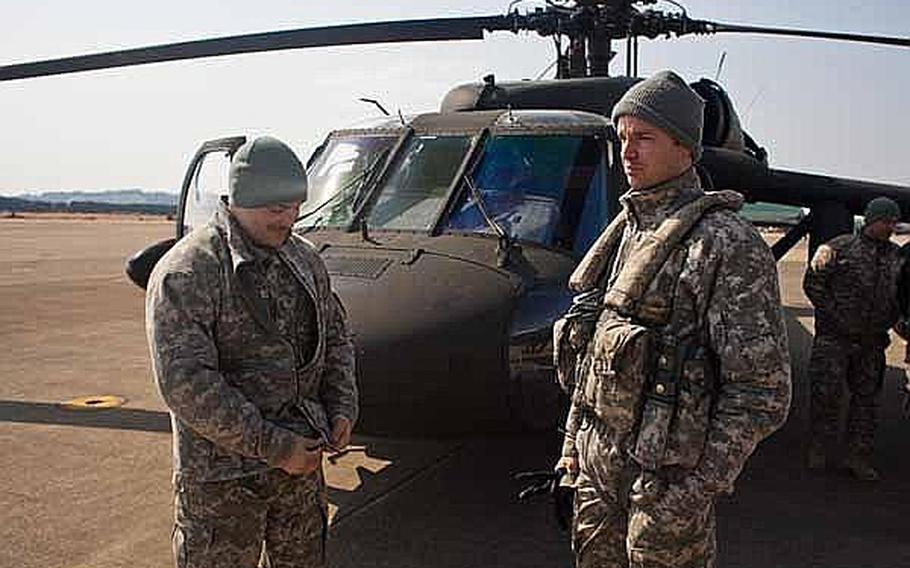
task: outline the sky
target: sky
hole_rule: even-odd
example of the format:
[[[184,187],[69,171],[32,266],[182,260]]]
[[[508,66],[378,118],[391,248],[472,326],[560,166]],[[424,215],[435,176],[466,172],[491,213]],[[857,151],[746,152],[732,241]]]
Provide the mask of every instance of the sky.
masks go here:
[[[449,88],[494,73],[499,82],[536,77],[555,59],[551,41],[526,33],[496,32],[479,41],[339,47],[222,57],[0,83],[0,194],[50,190],[96,190],[134,188],[177,191],[189,159],[203,141],[224,136],[270,134],[287,141],[305,159],[329,132],[378,115],[376,108],[357,100],[367,96],[406,114],[434,111]],[[721,55],[726,53],[720,80],[731,96],[747,131],[769,151],[773,167],[910,185],[910,158],[905,140],[910,124],[905,102],[910,91],[910,49],[768,36],[726,34],[715,36],[641,42],[640,74],[670,68],[692,81],[702,77],[714,78]],[[371,21],[502,14],[509,1],[449,0],[348,1],[216,0],[129,2],[106,0],[4,0],[0,28],[0,65],[111,50],[245,33]],[[691,17],[731,23],[826,30],[910,37],[910,3],[905,0],[728,0],[682,0]],[[621,49],[611,72],[621,73],[625,56]],[[524,10],[542,3],[527,0],[517,5]]]

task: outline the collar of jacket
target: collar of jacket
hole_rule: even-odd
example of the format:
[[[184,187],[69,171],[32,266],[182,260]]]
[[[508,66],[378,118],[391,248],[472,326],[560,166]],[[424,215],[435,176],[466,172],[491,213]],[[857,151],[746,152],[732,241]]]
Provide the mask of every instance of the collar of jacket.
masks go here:
[[[638,190],[631,190],[619,198],[628,213],[630,222],[642,229],[654,229],[673,212],[688,203],[704,195],[699,178],[694,168],[690,168],[678,176],[655,186]]]
[[[235,274],[242,267],[248,265],[255,265],[262,262],[272,253],[271,249],[255,246],[250,240],[248,236],[236,219],[231,213],[227,205],[220,202],[214,216],[214,223],[225,235],[233,269]],[[276,249],[275,252],[284,249],[288,246],[287,241],[280,249]]]
[[[883,240],[872,238],[866,234],[865,230],[859,230],[859,242],[868,247],[872,248],[876,252],[882,252],[888,249],[891,242],[890,240]]]

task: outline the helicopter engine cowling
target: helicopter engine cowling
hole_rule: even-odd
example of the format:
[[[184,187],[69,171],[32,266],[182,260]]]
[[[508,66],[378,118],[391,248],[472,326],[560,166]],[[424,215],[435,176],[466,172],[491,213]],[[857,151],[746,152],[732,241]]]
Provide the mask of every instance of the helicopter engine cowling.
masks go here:
[[[727,93],[715,82],[704,77],[690,86],[705,100],[703,132],[703,142],[705,146],[717,147],[739,152],[744,152],[746,148],[745,137],[739,118]]]
[[[610,117],[613,107],[626,91],[642,79],[622,76],[585,78],[541,81],[529,81],[497,83],[492,76],[486,76],[483,83],[470,83],[454,87],[443,98],[440,107],[441,113],[499,109],[557,109],[586,111]],[[726,91],[719,84],[709,79],[703,78],[690,85],[705,101],[703,144],[707,147],[715,147],[745,154],[766,163],[766,152],[756,144],[742,128],[739,117]]]

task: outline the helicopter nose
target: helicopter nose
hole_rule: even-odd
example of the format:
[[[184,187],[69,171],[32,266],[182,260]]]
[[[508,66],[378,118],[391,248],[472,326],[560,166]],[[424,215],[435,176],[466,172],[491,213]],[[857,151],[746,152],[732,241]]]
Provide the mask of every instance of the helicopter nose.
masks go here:
[[[493,428],[507,419],[508,371],[508,329],[519,286],[506,274],[494,268],[462,258],[424,252],[412,259],[409,252],[350,252],[323,254],[335,287],[348,313],[349,326],[355,337],[361,409],[358,431],[373,433],[454,433]]]

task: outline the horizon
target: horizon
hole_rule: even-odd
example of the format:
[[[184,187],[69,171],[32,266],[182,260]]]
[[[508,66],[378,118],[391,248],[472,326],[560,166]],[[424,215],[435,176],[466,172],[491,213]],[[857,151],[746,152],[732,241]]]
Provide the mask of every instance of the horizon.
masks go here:
[[[138,192],[146,194],[154,194],[158,193],[179,196],[179,190],[161,189],[131,188],[114,188],[92,189],[59,189],[21,190],[12,190],[14,193],[0,193],[0,196],[13,198],[25,195],[40,195],[58,193],[87,193],[85,194],[100,193],[129,192]]]

